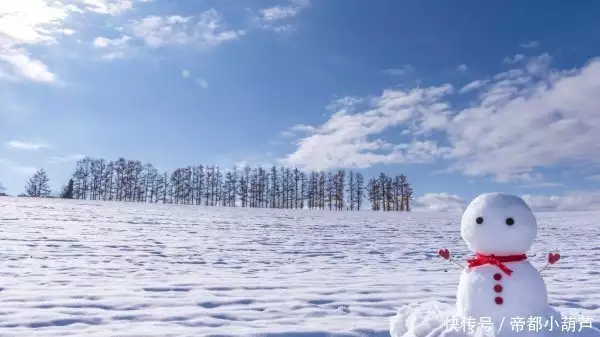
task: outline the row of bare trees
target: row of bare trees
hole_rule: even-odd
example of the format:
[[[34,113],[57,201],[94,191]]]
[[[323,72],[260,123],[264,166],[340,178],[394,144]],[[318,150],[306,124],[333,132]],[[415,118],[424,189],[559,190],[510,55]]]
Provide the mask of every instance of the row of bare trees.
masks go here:
[[[413,190],[411,186],[407,181],[406,176],[402,174],[394,177],[391,177],[381,172],[378,177],[374,177],[370,179],[367,186],[368,196],[372,210],[391,211],[410,211],[413,194]]]
[[[364,177],[360,172],[341,170],[334,172],[315,171],[304,172],[299,169],[273,166],[267,169],[260,167],[252,168],[248,166],[223,169],[216,165],[206,166],[201,165],[178,168],[170,172],[159,171],[150,163],[120,158],[114,161],[87,157],[78,161],[71,179],[61,195],[67,198],[96,200],[216,206],[232,207],[237,206],[245,207],[347,210],[359,210],[364,208],[364,200],[369,200],[372,210],[391,211],[409,211],[412,198],[412,189],[405,176],[401,175],[392,178],[382,173],[376,178],[372,178],[366,187]]]

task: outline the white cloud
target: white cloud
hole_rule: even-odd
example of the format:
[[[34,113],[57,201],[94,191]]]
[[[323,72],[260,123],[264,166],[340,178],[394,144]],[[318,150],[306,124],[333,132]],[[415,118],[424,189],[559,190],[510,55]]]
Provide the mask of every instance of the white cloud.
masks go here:
[[[124,51],[112,51],[102,55],[102,59],[105,60],[109,61],[113,60],[122,59],[126,57],[126,55]]]
[[[34,81],[48,83],[52,83],[56,82],[56,75],[50,71],[46,65],[39,60],[35,59],[32,59],[26,50],[22,48],[14,48],[0,53],[0,62],[4,62],[13,67],[14,74]]]
[[[410,65],[406,65],[400,68],[393,68],[385,69],[383,72],[388,75],[393,76],[404,76],[408,75],[413,72],[414,72],[414,68]]]
[[[528,195],[524,195],[523,198],[534,211],[542,212],[543,211],[596,211],[600,210],[600,192],[573,192],[560,196],[556,195],[552,196]]]
[[[481,88],[489,82],[489,80],[476,80],[469,83],[463,87],[459,90],[459,93],[464,93]]]
[[[114,15],[118,15],[133,8],[134,0],[79,0],[85,7],[85,9],[91,12],[102,14]],[[140,1],[143,2],[148,2],[146,1]]]
[[[62,34],[64,22],[69,13],[69,9],[62,4],[43,0],[24,0],[20,1],[0,1],[0,68],[4,65],[5,71],[18,77],[40,82],[51,83],[56,81],[56,76],[50,71],[46,65],[39,60],[31,56],[27,49],[28,46],[55,43],[57,35]]]
[[[539,42],[537,41],[528,41],[530,42],[525,42],[520,45],[523,48],[534,48],[539,46]]]
[[[422,162],[441,160],[448,163],[450,171],[457,171],[469,176],[491,176],[502,182],[517,181],[532,185],[548,184],[536,169],[560,166],[575,169],[583,167],[600,169],[600,144],[597,140],[597,132],[600,128],[600,114],[596,111],[600,101],[600,59],[593,59],[580,69],[558,70],[550,68],[551,57],[546,54],[525,60],[517,67],[463,87],[459,92],[475,91],[475,98],[467,109],[453,109],[450,102],[455,92],[450,84],[409,90],[384,90],[383,94],[371,100],[372,104],[366,109],[355,112],[338,112],[321,125],[311,126],[312,132],[300,136],[296,142],[296,149],[282,160],[286,163],[316,169],[359,166],[366,167],[377,164]],[[381,135],[397,135],[389,139],[406,139],[392,143]],[[433,131],[436,136],[435,141],[429,137]]]
[[[284,130],[279,133],[279,135],[280,137],[285,138],[291,138],[297,136],[295,135],[297,134],[290,130]]]
[[[326,108],[328,110],[337,112],[342,110],[346,112],[351,110],[357,105],[365,101],[362,97],[345,96],[331,102]]]
[[[281,34],[294,32],[297,30],[297,26],[292,24],[283,24],[281,25],[263,25],[263,28],[271,30],[277,33],[281,33]]]
[[[536,167],[550,167],[563,164],[575,167],[579,165],[600,166],[600,158],[595,155],[600,149],[600,145],[596,140],[596,133],[600,126],[600,117],[596,111],[600,83],[597,79],[600,74],[600,60],[593,60],[578,72],[552,70],[548,68],[548,56],[543,55],[528,62],[525,67],[497,75],[494,82],[481,91],[474,107],[459,111],[447,128],[448,140],[452,143],[453,149],[452,157],[457,160],[454,167],[465,174],[474,176],[491,175],[502,181],[518,180],[528,182],[536,182],[542,176],[533,172]]]
[[[286,5],[280,5],[267,8],[260,10],[259,13],[261,19],[267,22],[278,21],[295,17],[300,14],[301,11],[310,6],[310,0],[292,0]]]
[[[462,212],[466,206],[466,202],[462,198],[457,195],[450,194],[444,193],[429,193],[417,198],[416,197],[413,207],[414,211],[446,212]]]
[[[577,211],[596,211],[600,210],[600,192],[582,192],[573,191],[560,195],[535,195],[527,194],[521,196],[534,212]],[[412,207],[416,211],[445,212],[462,213],[470,201],[465,201],[459,196],[446,193],[429,193],[417,198],[416,197]]]
[[[62,34],[67,36],[71,36],[75,34],[76,33],[73,29],[65,28],[61,30]]]
[[[211,9],[202,13],[197,17],[165,16],[150,16],[133,22],[128,28],[134,36],[142,40],[149,46],[154,48],[169,45],[177,45],[194,44],[203,47],[212,47],[230,41],[238,39],[246,33],[242,30],[236,30],[226,29],[221,16],[216,10]]]
[[[188,30],[187,23],[189,20],[178,17],[170,17],[150,16],[134,22],[132,26],[132,32],[135,36],[144,40],[146,44],[152,47],[157,47],[166,44],[184,44],[189,42],[190,38],[187,31]]]
[[[289,33],[295,31],[297,27],[296,25],[287,22],[287,21],[298,16],[303,10],[310,6],[310,0],[291,0],[287,4],[261,9],[258,14],[258,20],[261,24],[262,28],[274,31],[278,33]]]
[[[125,57],[132,52],[132,42],[137,39],[150,48],[157,48],[167,46],[181,46],[186,45],[194,47],[207,48],[214,47],[226,42],[235,40],[246,34],[244,30],[227,29],[220,14],[215,9],[210,9],[195,17],[174,15],[166,16],[148,16],[131,22],[127,25],[118,29],[123,35],[118,38],[112,39],[101,36],[97,37],[93,42],[94,47],[106,51],[102,58],[112,60]],[[207,82],[200,80],[199,85],[203,86]]]
[[[47,162],[50,164],[66,163],[70,163],[75,162],[84,158],[85,156],[86,155],[78,154],[67,155],[69,156],[59,157],[51,157]]]
[[[543,181],[543,178],[540,174],[538,178],[537,176],[537,180],[531,183],[527,183],[523,185],[523,187],[532,188],[540,188],[559,187],[566,187],[568,186],[562,183],[552,182]]]
[[[93,42],[94,47],[99,48],[106,48],[110,45],[112,45],[112,40],[108,38],[104,37],[97,37]]]
[[[466,64],[462,64],[460,65],[455,69],[460,72],[464,72],[468,70],[468,68]]]
[[[442,97],[452,92],[452,86],[446,85],[441,87],[419,88],[410,91],[394,90],[387,90],[379,97],[372,100],[371,109],[361,113],[351,114],[344,110],[337,111],[326,123],[319,127],[295,126],[291,130],[311,130],[311,134],[298,140],[296,151],[282,160],[287,164],[300,166],[309,169],[327,169],[341,167],[368,167],[372,165],[384,163],[426,162],[448,151],[429,141],[415,140],[408,144],[391,144],[375,137],[381,133],[393,127],[412,122],[415,133],[429,131],[443,126],[447,119],[447,104],[439,102]]]
[[[185,78],[189,78],[191,76],[191,72],[189,70],[185,69],[184,69],[181,74],[182,77]]]
[[[42,0],[24,0],[20,1],[4,1],[0,2],[0,33],[3,37],[2,42],[15,44],[22,43],[32,43],[51,42],[55,40],[54,34],[62,27],[64,21],[68,15],[69,10],[63,5]]]
[[[131,0],[74,0],[67,3],[54,0],[12,0],[10,1],[0,1],[0,73],[2,78],[15,80],[23,79],[45,83],[58,83],[58,78],[48,65],[33,55],[31,47],[59,43],[61,38],[73,37],[77,32],[73,27],[65,27],[73,21],[68,21],[70,14],[90,12],[101,14],[117,15],[132,8],[135,1]]]
[[[510,58],[508,57],[504,58],[503,63],[508,64],[514,64],[522,61],[525,59],[525,55],[521,54],[518,54],[513,57],[514,58]]]
[[[267,8],[260,11],[261,18],[265,21],[275,21],[297,16],[303,8],[299,6],[275,6],[273,7]]]
[[[122,37],[114,39],[103,37],[99,37],[95,38],[93,42],[93,47],[101,49],[108,51],[102,56],[103,59],[110,60],[124,58],[128,49],[128,43],[131,39],[131,37],[127,35],[120,36]]]
[[[318,130],[314,127],[309,125],[300,124],[296,124],[289,128],[289,130],[283,130],[285,131],[289,131],[288,136],[291,132],[291,134],[298,134],[296,133],[305,134],[312,134],[316,132]]]
[[[25,150],[39,150],[45,148],[49,148],[49,145],[42,143],[29,142],[25,142],[13,140],[7,142],[7,145],[12,148],[16,149]]]

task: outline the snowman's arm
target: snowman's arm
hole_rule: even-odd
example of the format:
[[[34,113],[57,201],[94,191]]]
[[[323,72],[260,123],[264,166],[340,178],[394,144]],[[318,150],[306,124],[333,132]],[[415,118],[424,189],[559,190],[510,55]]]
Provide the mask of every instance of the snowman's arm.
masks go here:
[[[449,250],[447,249],[440,249],[438,252],[439,255],[444,259],[457,266],[463,270],[466,268],[458,262],[453,259]]]
[[[548,263],[546,263],[543,267],[538,270],[539,274],[540,273],[552,264]]]
[[[560,257],[560,254],[558,253],[549,253],[548,256],[546,265],[539,270],[540,273],[548,267],[553,264],[554,264],[559,261]]]
[[[451,258],[450,257],[449,261],[457,266],[462,270],[466,269],[465,268],[464,266],[455,260]]]

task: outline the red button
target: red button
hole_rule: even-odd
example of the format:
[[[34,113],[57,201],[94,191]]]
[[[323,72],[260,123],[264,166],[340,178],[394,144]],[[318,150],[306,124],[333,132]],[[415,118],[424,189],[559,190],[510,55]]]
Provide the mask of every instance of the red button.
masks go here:
[[[498,293],[500,293],[502,290],[503,289],[501,285],[497,284],[499,285],[495,285],[494,287],[494,291]]]
[[[503,298],[501,297],[496,297],[495,299],[495,303],[499,305],[503,303]]]
[[[494,273],[494,279],[498,281],[501,280],[502,276],[500,273],[496,273],[495,275]]]

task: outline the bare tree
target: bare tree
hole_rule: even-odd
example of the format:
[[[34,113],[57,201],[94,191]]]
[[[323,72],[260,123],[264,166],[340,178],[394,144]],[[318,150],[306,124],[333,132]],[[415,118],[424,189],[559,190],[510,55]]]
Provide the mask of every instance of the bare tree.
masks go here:
[[[217,206],[221,206],[222,192],[222,177],[223,177],[221,169],[218,165],[217,167],[216,165],[214,178],[215,190],[215,205]]]
[[[266,170],[263,168],[259,166],[258,171],[258,197],[259,201],[257,207],[262,207],[260,208],[268,207],[268,184],[269,178]]]
[[[231,197],[230,203],[232,207],[236,207],[237,205],[238,187],[237,189],[239,175],[238,172],[238,168],[235,164],[231,170],[232,174],[232,178],[231,183],[232,184],[230,192],[230,199]]]
[[[168,200],[169,192],[171,188],[169,185],[168,172],[164,172],[161,178],[158,182],[158,187],[159,195],[162,195],[162,203],[165,204],[169,202]]]
[[[60,195],[60,198],[67,199],[73,199],[74,183],[73,178],[69,179],[68,184],[65,186],[64,187]]]
[[[339,170],[335,176],[336,180],[336,187],[335,191],[336,201],[336,209],[342,211],[340,210],[344,210],[345,202],[344,204],[345,199],[344,195],[345,187],[345,182],[346,174],[345,170]]]
[[[335,180],[333,174],[329,172],[326,177],[325,187],[326,201],[329,210],[332,210],[334,194],[335,186]]]
[[[318,176],[317,172],[313,171],[310,173],[310,177],[308,183],[307,197],[308,201],[308,205],[309,209],[313,209],[317,208],[318,192]]]
[[[405,193],[403,198],[404,202],[404,207],[406,211],[411,211],[411,203],[413,199],[413,190],[409,183],[405,188]]]
[[[240,198],[241,206],[244,207],[248,207],[249,189],[249,185],[251,168],[247,165],[242,169],[242,171],[238,186]]]
[[[204,167],[203,165],[199,165],[194,168],[194,184],[195,204],[197,205],[201,205],[202,203],[202,198],[204,189],[205,179],[205,174]]]
[[[354,210],[355,204],[355,182],[354,173],[351,169],[348,173],[348,183],[346,193],[347,191],[348,200],[347,200],[350,211]]]
[[[300,196],[298,201],[299,203],[299,208],[304,210],[306,198],[307,200],[308,183],[305,172],[300,172]]]
[[[115,190],[115,201],[122,201],[124,197],[125,181],[126,181],[125,177],[126,161],[124,158],[119,158],[115,164],[115,172],[116,178],[115,185],[116,183]]]
[[[380,210],[380,195],[381,193],[379,188],[380,186],[377,179],[373,177],[369,181],[367,185],[367,189],[369,201],[371,205],[371,210],[376,211]]]
[[[359,172],[356,172],[355,177],[355,193],[354,195],[357,208],[360,211],[365,195],[364,183],[364,179],[363,175]]]
[[[143,187],[141,193],[142,191],[143,196],[141,201],[146,202],[152,202],[155,192],[154,188],[157,178],[158,172],[151,163],[147,163],[144,167],[143,177],[144,181]]]
[[[319,205],[318,205],[320,209],[325,209],[325,204],[326,190],[325,185],[326,187],[326,175],[324,171],[319,172],[318,188],[319,194]]]
[[[227,171],[225,175],[225,180],[223,186],[223,206],[230,207],[235,207],[235,197],[236,193],[234,192],[235,190],[234,175],[233,171]]]
[[[40,169],[30,178],[25,187],[25,191],[27,196],[32,197],[49,197],[51,192],[49,185],[49,179],[45,170],[43,168]]]

